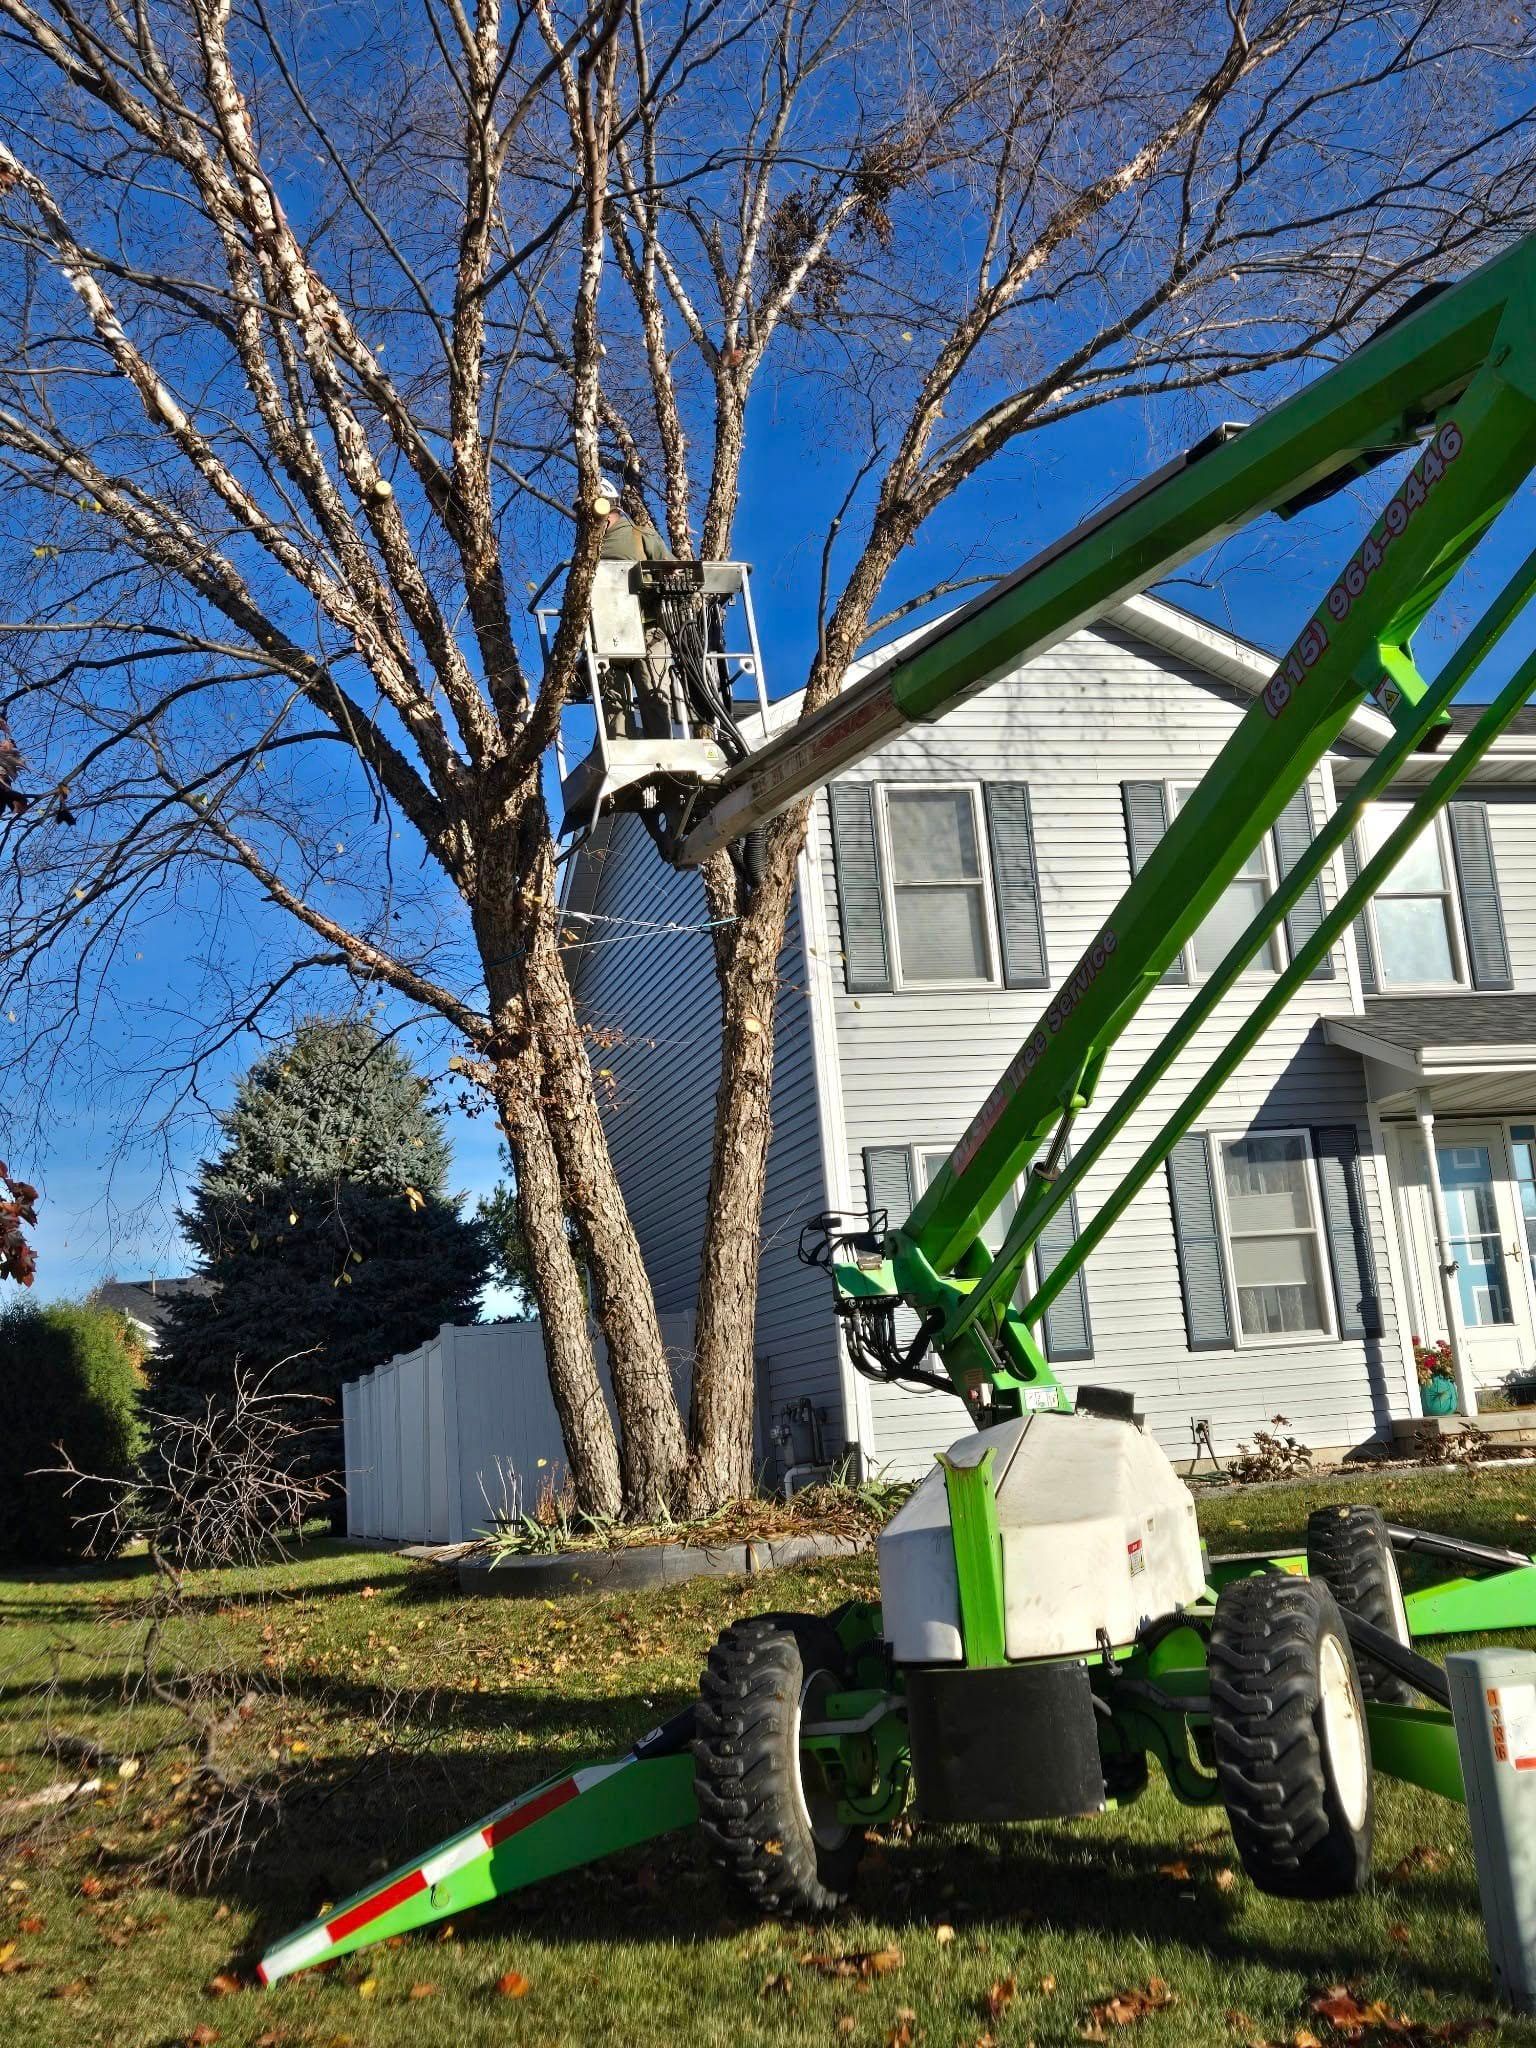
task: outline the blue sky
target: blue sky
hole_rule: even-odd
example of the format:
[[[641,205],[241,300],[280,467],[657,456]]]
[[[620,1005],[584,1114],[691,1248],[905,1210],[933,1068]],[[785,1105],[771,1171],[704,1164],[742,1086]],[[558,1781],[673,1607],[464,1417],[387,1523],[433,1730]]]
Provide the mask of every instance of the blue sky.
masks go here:
[[[228,1099],[233,1077],[259,1050],[254,1041],[236,1042],[204,1077],[202,1101],[186,1104],[165,1144],[123,1151],[113,1130],[122,1108],[83,1085],[57,1104],[48,1154],[9,1162],[42,1185],[38,1293],[43,1298],[80,1295],[108,1273],[124,1279],[186,1270],[173,1219],[181,1178],[217,1137],[210,1111]],[[933,586],[964,556],[976,568],[1003,574],[1204,430],[1185,400],[1180,413],[1140,401],[1094,413],[1017,445],[938,516],[904,562],[889,594],[891,602]],[[814,643],[814,600],[822,533],[847,484],[847,453],[808,410],[808,386],[761,393],[745,478],[736,552],[750,563],[771,695],[797,687]],[[1272,650],[1287,646],[1363,530],[1365,501],[1346,494],[1286,527],[1271,519],[1162,587],[1170,599]],[[185,967],[208,907],[193,898],[157,923],[152,944],[132,965],[97,1028],[118,1043],[194,998],[194,980]],[[1451,630],[1433,620],[1420,640],[1420,663],[1432,673],[1460,624],[1477,613],[1531,540],[1530,489],[1508,511],[1443,606]],[[454,1185],[475,1197],[498,1178],[498,1144],[492,1120],[452,1113],[447,1121],[455,1150]],[[1488,696],[1536,641],[1536,619],[1517,628],[1470,694]],[[710,971],[701,940],[694,971]],[[507,1305],[493,1293],[485,1306],[493,1314]]]

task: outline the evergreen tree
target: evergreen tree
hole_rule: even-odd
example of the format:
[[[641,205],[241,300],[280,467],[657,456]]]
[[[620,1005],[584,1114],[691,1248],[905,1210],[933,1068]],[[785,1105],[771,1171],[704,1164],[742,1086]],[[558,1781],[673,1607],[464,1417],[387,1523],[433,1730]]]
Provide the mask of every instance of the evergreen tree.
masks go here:
[[[492,1192],[478,1201],[476,1215],[488,1238],[491,1278],[514,1296],[514,1305],[505,1320],[530,1321],[537,1318],[531,1258],[522,1228],[511,1159],[503,1146],[502,1166],[507,1178],[499,1180]],[[574,1225],[567,1219],[567,1237],[580,1268],[582,1254]]]
[[[452,1152],[425,1100],[427,1084],[393,1045],[365,1020],[319,1018],[302,1023],[289,1043],[258,1061],[239,1082],[219,1152],[200,1166],[181,1224],[213,1289],[207,1297],[175,1298],[167,1338],[152,1367],[155,1403],[172,1412],[186,1412],[230,1391],[236,1364],[272,1374],[272,1390],[339,1399],[341,1384],[435,1333],[441,1323],[473,1321],[492,1255],[481,1223],[463,1218],[446,1191]],[[315,1443],[323,1464],[339,1463],[339,1438]]]

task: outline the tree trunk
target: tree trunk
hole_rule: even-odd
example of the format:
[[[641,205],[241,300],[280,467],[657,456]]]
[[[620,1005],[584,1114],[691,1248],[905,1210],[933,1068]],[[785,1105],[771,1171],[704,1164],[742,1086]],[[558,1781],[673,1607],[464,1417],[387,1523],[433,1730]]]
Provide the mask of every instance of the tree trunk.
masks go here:
[[[721,1070],[717,1092],[706,1230],[701,1255],[690,1428],[689,1509],[700,1513],[751,1491],[755,1378],[755,1317],[761,1253],[761,1222],[770,1135],[778,963],[804,825],[805,807],[799,806],[766,833],[761,878],[717,958],[722,1005]]]
[[[592,1515],[618,1516],[624,1503],[615,1433],[595,1364],[584,1288],[563,1226],[565,1207],[557,1160],[539,1103],[537,1087],[508,1060],[497,1066],[492,1089],[512,1155],[516,1177],[519,1223],[527,1246],[550,1384],[580,1509]]]
[[[671,1507],[681,1494],[687,1445],[649,1281],[611,1160],[572,998],[555,942],[553,849],[544,805],[535,783],[503,794],[499,816],[483,821],[473,912],[491,1008],[493,1084],[512,1145],[521,1219],[527,1232],[536,1298],[544,1321],[551,1379],[574,1472],[578,1453],[601,1497],[634,1518]],[[619,1428],[618,1450],[592,1361],[586,1303],[565,1233],[565,1218],[574,1221],[587,1259],[594,1313],[604,1339]]]
[[[608,1147],[586,1049],[549,918],[541,915],[526,934],[527,954],[522,971],[545,1074],[543,1114],[558,1160],[566,1201],[588,1257],[596,1318],[605,1337],[619,1425],[625,1512],[638,1517],[672,1509],[681,1499],[687,1459],[687,1442],[649,1278]]]

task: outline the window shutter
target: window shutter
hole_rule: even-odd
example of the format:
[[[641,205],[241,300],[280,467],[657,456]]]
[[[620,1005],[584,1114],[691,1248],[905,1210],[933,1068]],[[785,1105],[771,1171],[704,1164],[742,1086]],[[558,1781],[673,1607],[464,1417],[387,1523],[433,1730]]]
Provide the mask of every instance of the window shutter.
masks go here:
[[[1005,985],[1012,988],[1043,988],[1049,985],[1028,788],[1022,783],[990,783],[983,787],[1002,946]]]
[[[1373,1251],[1365,1202],[1357,1132],[1351,1125],[1316,1129],[1312,1133],[1331,1260],[1341,1336],[1355,1339],[1378,1338],[1384,1333]]]
[[[1491,845],[1487,806],[1477,801],[1451,802],[1448,812],[1473,984],[1477,990],[1504,991],[1514,988]]]
[[[890,992],[893,985],[881,887],[874,814],[875,792],[871,783],[833,782],[829,791],[834,863],[841,924],[846,986],[850,993]]]
[[[866,1146],[863,1153],[867,1206],[872,1216],[881,1209],[887,1213],[887,1228],[896,1228],[905,1222],[915,1204],[915,1186],[911,1151],[907,1146]],[[912,1309],[901,1307],[896,1310],[895,1329],[898,1342],[905,1346],[913,1341],[920,1326],[920,1319]]]
[[[1304,783],[1285,806],[1272,829],[1278,872],[1283,881],[1298,864],[1313,844],[1314,834],[1309,787]],[[1291,958],[1310,940],[1322,922],[1325,911],[1320,877],[1315,877],[1284,921]],[[1331,979],[1336,975],[1331,952],[1309,973],[1308,980]]]
[[[1225,1349],[1233,1346],[1233,1322],[1219,1231],[1209,1140],[1194,1132],[1180,1139],[1168,1156],[1168,1175],[1188,1344],[1191,1351]]]
[[[1379,988],[1374,946],[1367,913],[1363,909],[1355,918],[1353,925],[1362,991],[1366,993],[1377,993]],[[1351,833],[1346,839],[1343,847],[1347,884],[1352,887],[1357,879],[1360,871],[1359,851],[1355,834]]]
[[[1166,791],[1163,783],[1155,782],[1126,782],[1122,784],[1122,796],[1127,828],[1131,873],[1137,875],[1166,831],[1169,822]],[[1161,979],[1166,983],[1187,984],[1188,974],[1184,953],[1180,951]]]
[[[1046,1312],[1043,1321],[1047,1358],[1052,1365],[1090,1360],[1094,1354],[1087,1300],[1084,1269],[1080,1268]],[[1036,1243],[1036,1262],[1043,1283],[1078,1236],[1078,1218],[1075,1195],[1048,1222]]]
[[[872,1217],[883,1209],[887,1215],[889,1229],[903,1225],[916,1203],[911,1154],[907,1146],[874,1146],[865,1148],[863,1155],[866,1186],[867,1207]]]

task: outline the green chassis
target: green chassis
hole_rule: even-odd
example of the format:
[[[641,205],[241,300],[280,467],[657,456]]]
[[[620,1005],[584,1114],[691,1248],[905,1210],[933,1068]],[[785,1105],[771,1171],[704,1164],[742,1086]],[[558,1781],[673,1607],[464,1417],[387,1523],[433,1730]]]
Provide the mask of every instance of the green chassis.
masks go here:
[[[264,1984],[442,1919],[551,1876],[691,1825],[697,1820],[689,1707],[623,1757],[550,1778],[280,1941],[264,1957],[259,1974]],[[1104,1757],[1155,1757],[1177,1799],[1194,1806],[1220,1803],[1209,1754],[1205,1643],[1218,1592],[1231,1578],[1267,1571],[1306,1573],[1305,1555],[1286,1553],[1212,1559],[1205,1596],[1142,1643],[1095,1655],[1090,1667],[1092,1687],[1110,1711],[1100,1722]],[[854,1602],[831,1616],[860,1684],[823,1701],[824,1720],[802,1729],[802,1768],[816,1768],[839,1797],[840,1816],[853,1825],[881,1824],[901,1814],[912,1788],[902,1674],[887,1663],[878,1604]],[[1001,1663],[1001,1572],[989,1459],[967,1470],[945,1466],[960,1579],[962,1626],[968,1666]],[[1412,1639],[1536,1628],[1536,1569],[1525,1563],[1479,1578],[1459,1577],[1406,1595]],[[1456,1801],[1465,1797],[1452,1716],[1444,1708],[1367,1704],[1373,1768]]]

